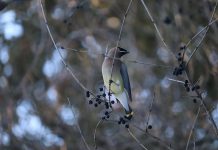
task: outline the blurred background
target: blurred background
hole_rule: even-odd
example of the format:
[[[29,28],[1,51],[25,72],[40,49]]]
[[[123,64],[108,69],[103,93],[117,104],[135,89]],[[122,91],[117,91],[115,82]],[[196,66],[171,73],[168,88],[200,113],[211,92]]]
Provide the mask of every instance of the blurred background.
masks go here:
[[[5,150],[82,150],[87,149],[84,145],[77,126],[78,123],[89,146],[94,150],[94,140],[93,136],[96,125],[105,111],[103,106],[95,107],[89,104],[84,90],[75,81],[64,66],[59,55],[50,38],[43,18],[39,0],[9,0],[0,2],[0,131],[0,149]],[[149,149],[167,149],[162,143],[170,145],[177,150],[185,149],[192,126],[200,104],[199,100],[193,101],[194,92],[187,93],[182,83],[169,81],[168,78],[184,81],[186,76],[175,77],[172,73],[175,67],[178,66],[175,55],[180,51],[180,47],[185,44],[200,30],[207,25],[215,5],[215,0],[200,0],[196,1],[184,0],[151,0],[146,3],[161,33],[171,52],[168,51],[161,41],[140,0],[133,1],[124,26],[120,46],[130,51],[130,54],[123,59],[127,66],[131,82],[133,99],[131,105],[134,111],[134,117],[129,127],[136,137]],[[43,3],[50,28],[58,47],[62,47],[60,50],[64,59],[69,65],[72,71],[85,87],[93,92],[98,94],[98,88],[102,86],[101,66],[106,49],[114,47],[118,38],[121,23],[129,2],[125,0],[47,0]],[[209,30],[204,41],[189,63],[188,69],[192,82],[197,82],[201,87],[200,92],[204,93],[205,103],[218,126],[218,49],[218,23],[214,23]],[[96,134],[98,150],[137,150],[142,148],[129,134],[123,125],[113,122],[106,121],[98,127]],[[216,135],[205,111],[201,109],[190,140],[189,148],[201,150],[207,149],[218,150],[218,140]],[[145,130],[150,106],[154,98],[148,124],[153,127],[148,132],[163,141],[159,142],[150,136],[131,126],[132,124]],[[111,118],[116,120],[125,113],[120,104],[115,104]],[[187,56],[189,56],[199,42],[205,32],[201,33],[187,48]],[[215,11],[214,19],[218,17],[218,11]]]

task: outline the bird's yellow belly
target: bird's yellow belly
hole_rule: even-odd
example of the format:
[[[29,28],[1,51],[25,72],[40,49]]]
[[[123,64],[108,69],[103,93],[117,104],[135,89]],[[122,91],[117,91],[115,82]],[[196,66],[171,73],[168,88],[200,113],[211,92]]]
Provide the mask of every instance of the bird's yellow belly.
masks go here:
[[[123,83],[122,82],[124,81],[120,80],[122,78],[117,77],[113,77],[112,75],[112,82],[110,87],[109,84],[110,76],[103,76],[104,80],[104,83],[107,89],[109,90],[110,89],[114,94],[123,92],[124,88],[123,87]]]

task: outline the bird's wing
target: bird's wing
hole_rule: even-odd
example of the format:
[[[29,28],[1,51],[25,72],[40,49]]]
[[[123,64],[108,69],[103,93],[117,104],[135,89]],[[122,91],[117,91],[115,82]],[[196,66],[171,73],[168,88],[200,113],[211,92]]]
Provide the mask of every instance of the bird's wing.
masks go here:
[[[127,68],[125,64],[123,63],[121,63],[121,67],[120,70],[121,76],[123,80],[123,83],[124,87],[128,93],[128,95],[130,99],[131,102],[132,100],[131,89],[128,73]]]

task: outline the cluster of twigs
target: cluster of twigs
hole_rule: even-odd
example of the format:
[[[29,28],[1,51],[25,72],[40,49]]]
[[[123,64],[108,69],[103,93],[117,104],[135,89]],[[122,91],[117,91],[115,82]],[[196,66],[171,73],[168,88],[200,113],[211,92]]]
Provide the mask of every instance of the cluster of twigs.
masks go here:
[[[198,108],[198,110],[190,131],[186,146],[186,149],[188,149],[191,138],[200,112],[202,108],[203,108],[211,122],[216,135],[218,135],[218,129],[214,120],[205,102],[201,92],[200,87],[197,83],[193,83],[188,72],[188,65],[192,58],[199,48],[203,41],[211,25],[218,20],[213,18],[217,7],[218,0],[217,0],[215,5],[210,19],[208,24],[200,31],[192,37],[188,43],[181,47],[179,53],[175,56],[166,43],[162,35],[147,6],[144,1],[145,0],[140,0],[156,31],[160,39],[165,47],[173,56],[177,58],[178,66],[173,70],[173,75],[178,76],[184,75],[185,80],[183,81],[178,80],[169,78],[170,81],[175,81],[175,82],[184,84],[184,86],[187,92],[193,91],[196,95],[194,101],[198,100],[201,102]],[[170,150],[174,148],[169,144],[165,141],[151,134],[149,131],[153,127],[149,123],[150,115],[152,111],[152,107],[155,99],[155,93],[154,95],[148,111],[148,117],[147,115],[146,126],[144,130],[133,123],[135,122],[129,122],[122,117],[118,120],[114,120],[110,119],[110,116],[113,111],[112,104],[114,104],[114,100],[111,99],[111,94],[110,83],[109,86],[109,94],[108,92],[109,99],[109,103],[105,98],[107,93],[103,92],[103,95],[97,95],[89,89],[85,87],[75,75],[73,71],[64,59],[61,53],[61,49],[67,49],[63,47],[58,47],[55,41],[47,21],[45,12],[43,6],[42,0],[39,0],[43,17],[47,30],[55,48],[58,52],[63,64],[64,64],[65,68],[81,88],[82,90],[86,92],[86,96],[88,99],[88,103],[97,107],[101,104],[105,104],[105,109],[107,110],[102,118],[98,122],[94,131],[94,141],[95,145],[94,148],[97,149],[96,135],[98,127],[104,122],[111,122],[120,124],[124,124],[129,134],[139,145],[142,149],[148,150],[145,145],[143,145],[140,141],[134,134],[131,130],[134,128],[142,132],[142,133],[158,142],[166,148]],[[184,56],[188,47],[192,41],[194,41],[196,37],[202,33],[203,31],[204,33],[198,45],[195,48],[187,61],[184,60]],[[118,47],[121,40],[123,29],[124,24],[129,11],[134,0],[130,0],[126,11],[124,15],[116,45],[116,49]],[[150,64],[134,60],[126,60],[129,62],[141,64],[146,65],[153,65],[159,67],[163,67],[171,69],[173,68],[170,66],[166,66]],[[91,150],[90,146],[88,145],[84,136],[78,123],[77,122],[77,127],[80,133],[82,139],[85,144],[87,150]],[[119,58],[115,58],[116,51],[113,57],[113,63],[111,67],[111,80],[113,73],[114,61]],[[76,52],[81,52],[80,50],[70,49]],[[104,91],[103,86],[99,91]],[[104,57],[108,57],[106,53]],[[69,106],[70,102],[68,98]]]

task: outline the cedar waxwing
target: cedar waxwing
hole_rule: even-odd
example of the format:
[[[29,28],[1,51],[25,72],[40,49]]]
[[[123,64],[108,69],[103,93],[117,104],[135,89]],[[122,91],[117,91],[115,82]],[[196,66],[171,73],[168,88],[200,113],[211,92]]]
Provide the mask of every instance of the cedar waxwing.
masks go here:
[[[131,119],[133,114],[132,110],[129,105],[129,100],[132,101],[131,88],[129,80],[129,78],[126,66],[120,59],[122,56],[130,52],[122,48],[118,47],[116,51],[116,47],[111,49],[110,49],[107,56],[106,56],[102,65],[102,72],[104,83],[104,84],[109,92],[109,87],[111,91],[110,92],[115,96],[117,101],[119,101],[124,108],[126,113],[125,117],[130,120]],[[113,60],[114,60],[114,64],[113,71],[112,70]],[[111,85],[109,85],[109,80],[111,83]],[[111,70],[112,72],[112,79],[111,76]],[[115,59],[112,58],[114,58],[114,54],[115,55]]]

